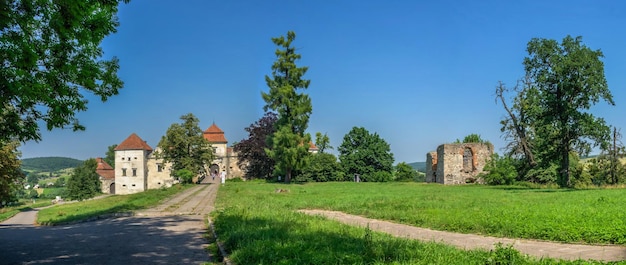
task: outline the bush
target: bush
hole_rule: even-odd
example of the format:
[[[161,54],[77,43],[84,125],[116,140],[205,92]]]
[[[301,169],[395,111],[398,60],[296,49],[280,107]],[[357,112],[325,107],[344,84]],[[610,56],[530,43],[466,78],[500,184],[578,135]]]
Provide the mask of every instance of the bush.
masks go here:
[[[393,176],[390,172],[384,171],[378,171],[371,174],[365,175],[365,177],[362,177],[363,180],[369,182],[386,182],[391,181],[393,180]]]
[[[404,162],[402,162],[395,166],[395,180],[398,181],[416,181],[414,180],[418,178],[418,172],[411,167],[411,166]]]
[[[188,184],[192,183],[194,175],[190,170],[184,169],[182,169],[175,172],[175,176],[182,182],[180,183]]]
[[[321,153],[316,154],[312,154],[309,158],[306,168],[302,172],[295,177],[295,180],[299,182],[305,182],[312,181],[319,182],[336,181],[340,181],[344,180],[344,175],[336,158],[333,154]]]
[[[513,159],[509,157],[501,157],[496,153],[491,156],[491,157],[483,169],[487,172],[481,175],[481,176],[487,184],[492,185],[509,185],[513,183],[517,175],[517,171],[514,165]]]

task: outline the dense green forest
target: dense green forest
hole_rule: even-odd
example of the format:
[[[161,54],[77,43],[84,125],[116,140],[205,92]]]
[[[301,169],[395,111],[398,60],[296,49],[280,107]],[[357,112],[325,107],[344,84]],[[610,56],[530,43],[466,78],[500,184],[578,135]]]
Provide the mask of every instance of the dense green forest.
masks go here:
[[[27,171],[52,172],[67,168],[74,168],[83,163],[83,161],[76,159],[64,157],[40,157],[36,158],[27,158],[21,160],[22,164],[21,166],[22,170]]]

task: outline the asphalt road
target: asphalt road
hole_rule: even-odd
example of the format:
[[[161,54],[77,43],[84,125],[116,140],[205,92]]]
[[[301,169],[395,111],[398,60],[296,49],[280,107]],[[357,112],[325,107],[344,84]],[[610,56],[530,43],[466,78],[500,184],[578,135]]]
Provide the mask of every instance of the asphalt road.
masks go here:
[[[207,231],[204,220],[205,216],[212,210],[218,184],[203,184],[185,191],[160,205],[131,217],[112,218],[89,222],[51,227],[34,225],[36,211],[24,212],[0,224],[0,264],[198,264],[209,261],[210,257],[206,250],[207,242],[204,236]]]

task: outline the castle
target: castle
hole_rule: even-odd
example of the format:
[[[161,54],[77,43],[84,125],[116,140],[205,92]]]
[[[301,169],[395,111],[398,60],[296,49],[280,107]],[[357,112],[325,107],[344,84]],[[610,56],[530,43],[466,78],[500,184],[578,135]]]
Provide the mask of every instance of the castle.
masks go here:
[[[172,171],[171,163],[165,163],[162,159],[155,156],[154,149],[136,134],[134,132],[114,149],[115,153],[115,168],[111,167],[102,158],[97,158],[97,167],[96,171],[100,177],[102,192],[108,194],[131,194],[145,191],[149,189],[154,189],[172,186],[176,181],[172,175]],[[215,158],[210,165],[205,165],[207,172],[213,172],[226,171],[228,178],[238,177],[242,176],[242,172],[237,163],[238,159],[232,148],[228,146],[228,142],[225,137],[224,132],[214,123],[203,132],[203,137],[210,143],[215,155]]]
[[[426,162],[426,182],[434,182],[444,184],[461,184],[477,182],[481,182],[479,176],[488,160],[493,153],[493,146],[489,143],[457,143],[453,144],[442,144],[434,151],[427,153]]]

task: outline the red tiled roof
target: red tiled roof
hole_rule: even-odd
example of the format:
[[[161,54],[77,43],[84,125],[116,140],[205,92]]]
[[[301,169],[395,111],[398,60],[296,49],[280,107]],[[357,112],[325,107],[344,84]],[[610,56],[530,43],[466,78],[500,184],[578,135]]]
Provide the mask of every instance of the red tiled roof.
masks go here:
[[[313,142],[309,142],[309,150],[318,150],[318,148]]]
[[[121,143],[114,149],[115,151],[126,150],[144,150],[151,151],[153,150],[147,143],[134,133],[132,133],[128,138]]]
[[[114,179],[115,177],[113,168],[101,158],[96,158],[97,164],[96,173],[100,176],[106,179]]]
[[[227,143],[227,141],[224,135],[224,133],[214,122],[210,127],[206,129],[203,133],[204,138],[210,142],[211,143]]]

